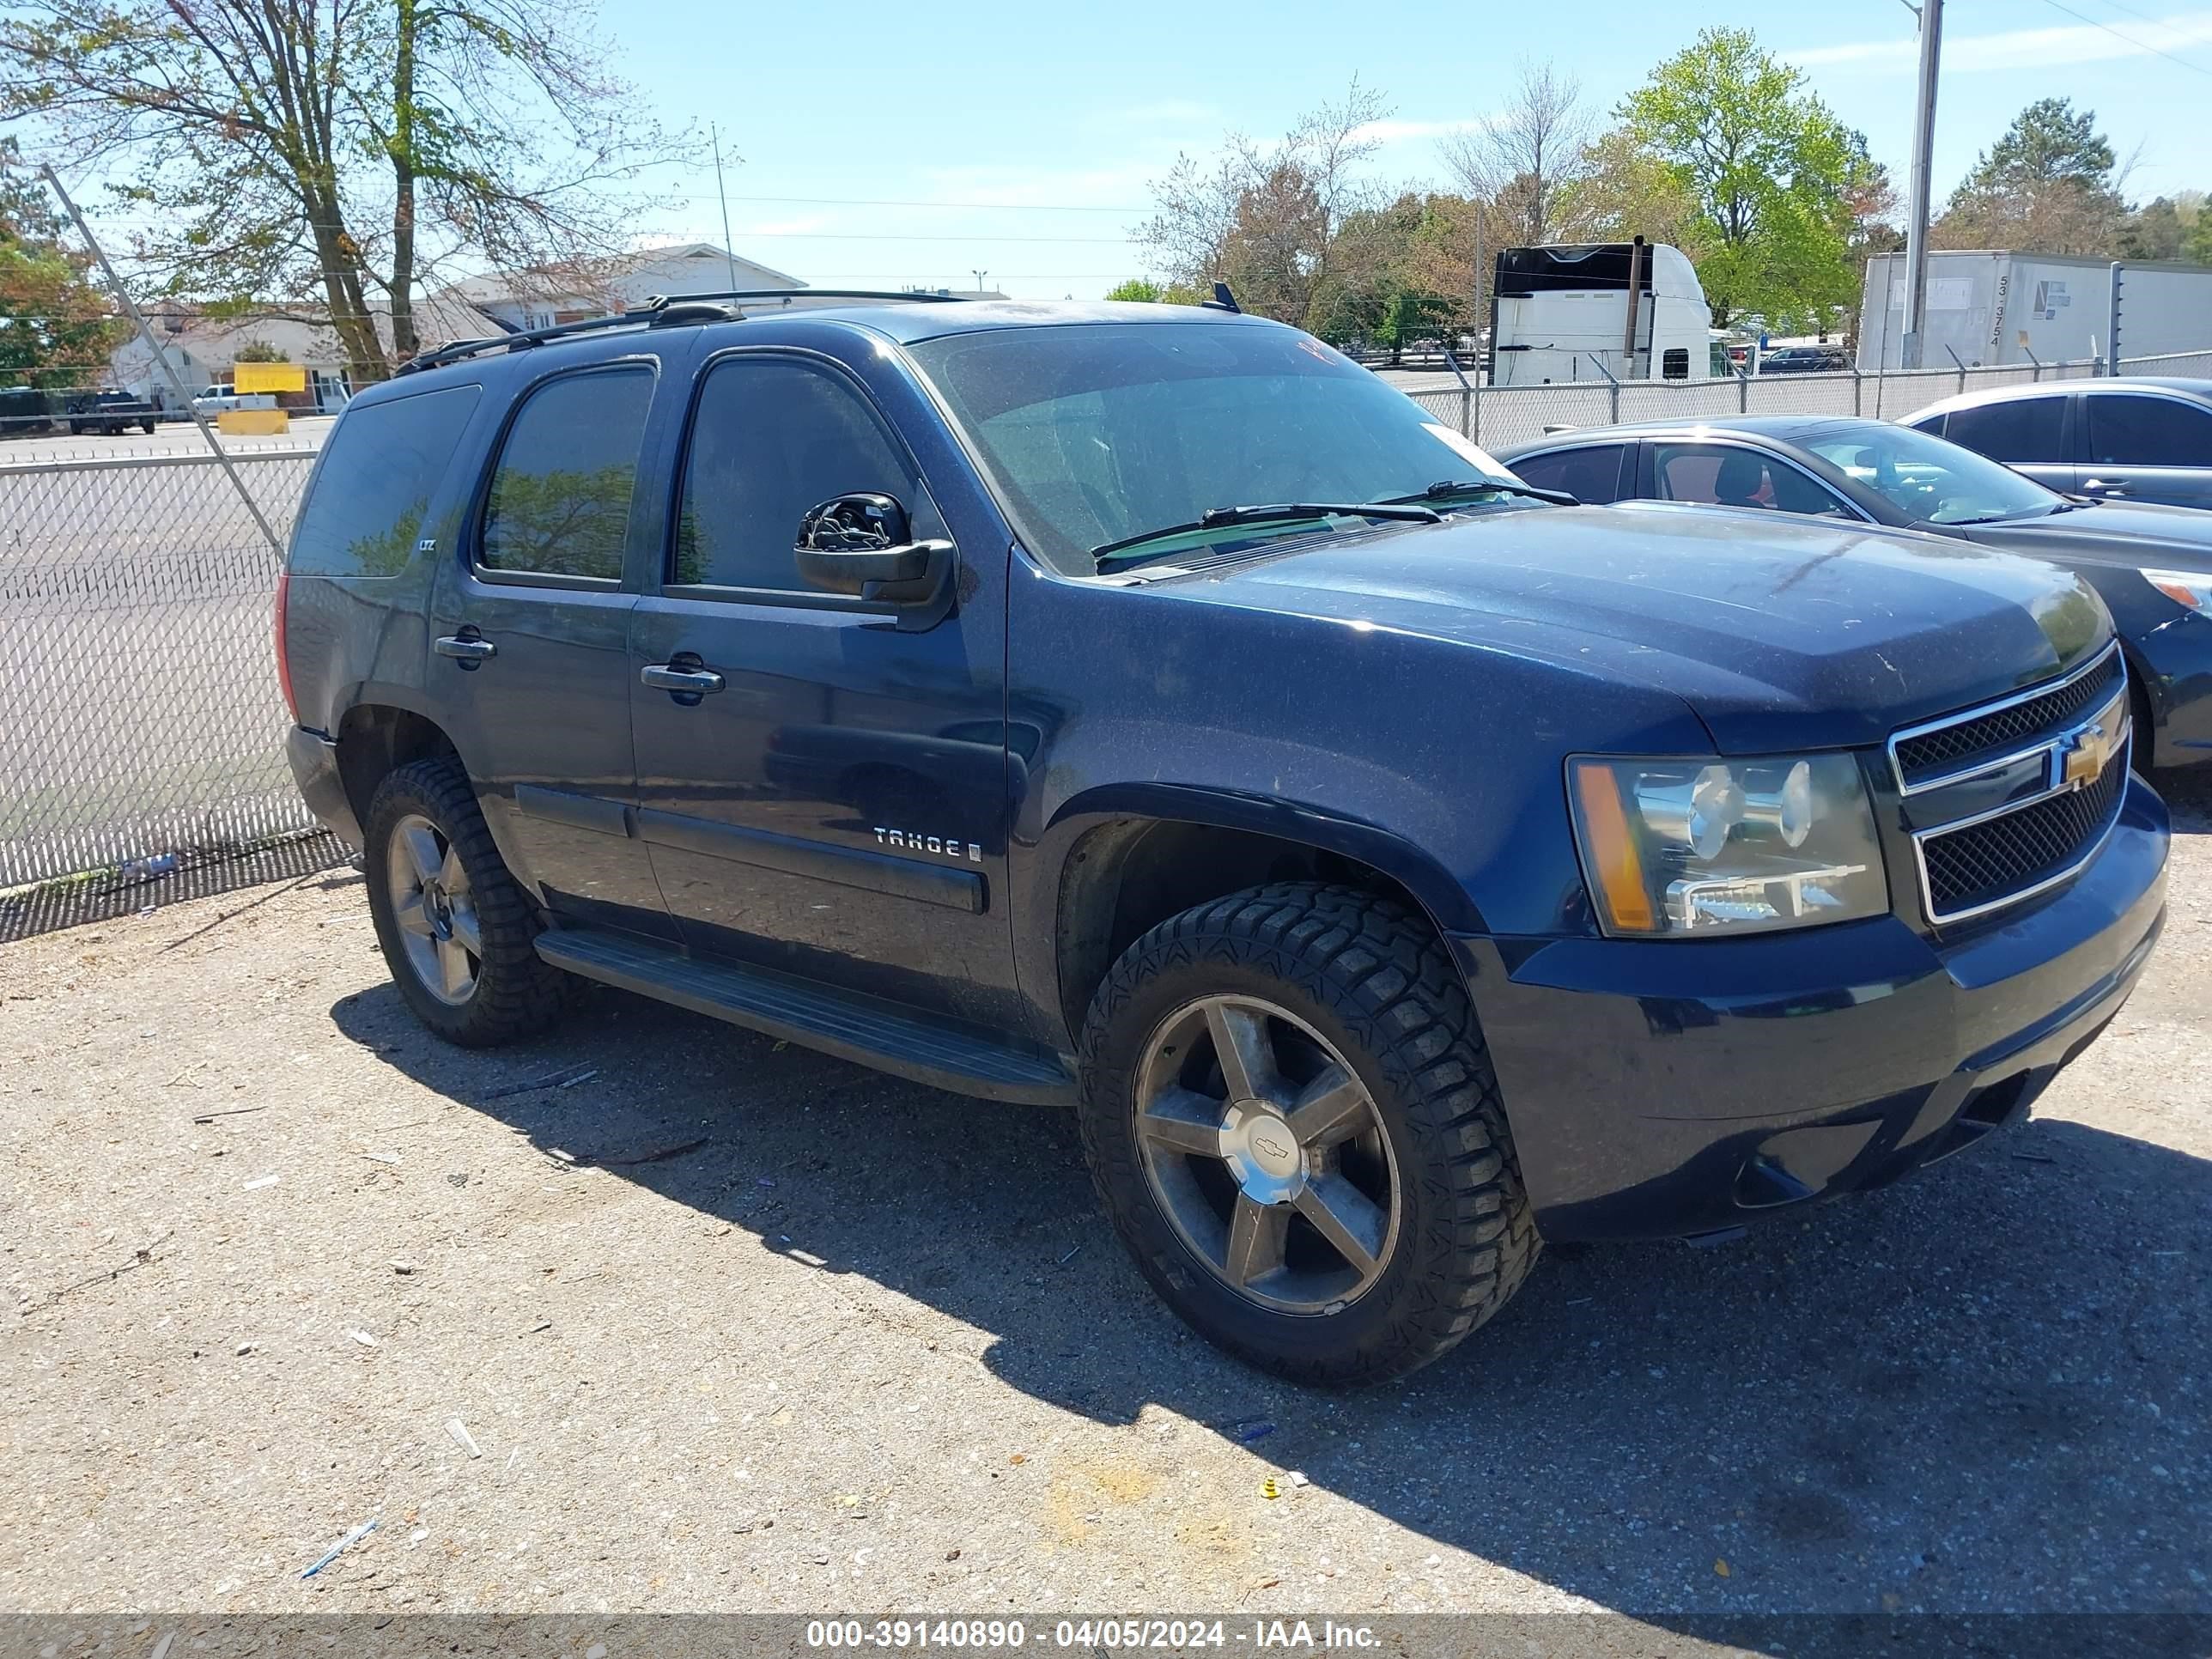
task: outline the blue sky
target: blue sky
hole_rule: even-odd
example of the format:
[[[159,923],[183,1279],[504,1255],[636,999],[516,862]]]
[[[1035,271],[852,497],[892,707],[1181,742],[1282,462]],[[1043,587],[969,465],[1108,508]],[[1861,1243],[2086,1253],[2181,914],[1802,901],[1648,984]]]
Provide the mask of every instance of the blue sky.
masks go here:
[[[989,285],[1024,297],[1093,296],[1145,264],[1126,236],[1178,150],[1210,151],[1229,128],[1277,134],[1301,112],[1340,94],[1355,72],[1393,106],[1376,173],[1388,179],[1443,182],[1437,136],[1483,118],[1511,85],[1520,59],[1550,58],[1580,78],[1587,103],[1602,113],[1707,21],[1754,27],[1767,47],[1802,62],[1817,90],[1905,182],[1911,114],[1914,23],[1900,0],[1668,8],[1641,0],[1570,0],[1543,5],[1376,0],[1357,8],[1297,0],[1261,7],[1127,0],[1096,12],[1048,6],[927,8],[867,0],[802,8],[661,0],[653,7],[606,7],[620,70],[646,91],[665,118],[719,125],[726,154],[732,238],[739,252],[818,284],[973,286],[981,267]],[[1947,191],[2022,105],[2057,94],[2093,108],[2121,157],[2140,153],[2128,190],[2139,198],[2212,184],[2203,113],[2212,99],[2212,7],[2179,8],[2144,0],[1949,0],[1936,149],[1936,187]],[[722,239],[712,169],[664,174],[671,204],[639,221],[640,240]],[[855,205],[854,198],[947,206]]]

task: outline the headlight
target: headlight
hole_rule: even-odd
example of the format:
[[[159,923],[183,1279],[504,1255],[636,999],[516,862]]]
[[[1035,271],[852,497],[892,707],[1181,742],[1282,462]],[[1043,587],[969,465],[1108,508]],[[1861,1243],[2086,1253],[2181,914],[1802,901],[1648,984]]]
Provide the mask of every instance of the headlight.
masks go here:
[[[1874,818],[1856,762],[1848,756],[1830,755],[1799,759],[1573,759],[1568,767],[1571,805],[1583,866],[1602,930],[1609,935],[1694,937],[1807,926],[1885,914],[1890,904]]]
[[[2146,568],[2141,573],[2146,580],[2165,595],[2178,603],[2212,617],[2212,576],[2201,573],[2179,572]]]

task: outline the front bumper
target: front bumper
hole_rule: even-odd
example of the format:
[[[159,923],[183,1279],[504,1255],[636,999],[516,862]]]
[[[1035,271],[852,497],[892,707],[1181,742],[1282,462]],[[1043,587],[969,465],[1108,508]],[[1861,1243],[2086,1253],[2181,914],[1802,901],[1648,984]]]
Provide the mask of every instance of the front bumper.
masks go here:
[[[336,742],[320,733],[295,725],[286,736],[286,755],[303,800],[314,817],[351,848],[362,848],[365,838],[344,786],[339,769]]]
[[[1821,1197],[1881,1186],[2021,1116],[2058,1070],[2095,1038],[2133,989],[2164,921],[2167,819],[2164,805],[2140,777],[2131,777],[2119,820],[2097,858],[2057,896],[2002,914],[1948,941],[1930,940],[1893,916],[1790,934],[1708,942],[1453,939],[1486,1036],[1540,1232],[1559,1241],[1683,1237],[1727,1230]]]

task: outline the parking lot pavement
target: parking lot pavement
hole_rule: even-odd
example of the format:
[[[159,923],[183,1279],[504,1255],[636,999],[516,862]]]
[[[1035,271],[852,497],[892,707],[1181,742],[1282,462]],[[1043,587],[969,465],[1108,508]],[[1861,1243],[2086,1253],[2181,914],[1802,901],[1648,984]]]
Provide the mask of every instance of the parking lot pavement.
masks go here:
[[[103,459],[176,453],[179,451],[206,453],[206,443],[195,423],[187,420],[161,422],[150,435],[134,428],[122,434],[50,433],[13,435],[0,442],[0,466],[63,459]],[[216,434],[222,447],[231,453],[306,450],[319,448],[336,417],[331,416],[294,416],[286,434],[262,436]]]
[[[1405,1385],[1337,1397],[1276,1383],[1211,1352],[1157,1306],[1095,1215],[1068,1117],[954,1098],[612,993],[592,995],[559,1034],[494,1055],[441,1047],[404,1013],[376,957],[358,878],[343,870],[0,948],[0,1609],[942,1609],[1098,1612],[1620,1608],[1666,1629],[1730,1610],[2212,1610],[2203,1541],[2212,1528],[2212,1099],[2200,1061],[2212,991],[2212,791],[2198,791],[2176,842],[2168,933],[2134,1000],[2017,1132],[1887,1191],[1777,1224],[1729,1248],[1635,1247],[1553,1254],[1493,1325]],[[381,1523],[312,1581],[299,1576],[331,1542],[372,1517]]]

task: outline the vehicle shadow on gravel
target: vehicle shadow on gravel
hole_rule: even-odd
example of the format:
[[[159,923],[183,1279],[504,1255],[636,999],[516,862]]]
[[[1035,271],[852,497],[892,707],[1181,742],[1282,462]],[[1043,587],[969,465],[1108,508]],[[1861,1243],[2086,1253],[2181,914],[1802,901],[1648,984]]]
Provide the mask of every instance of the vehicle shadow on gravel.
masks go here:
[[[1889,1190],[1778,1222],[1720,1249],[1661,1245],[1552,1253],[1514,1304],[1455,1352],[1405,1382],[1353,1395],[1313,1393],[1251,1371],[1195,1340],[1152,1298],[1095,1209],[1072,1115],[947,1096],[617,993],[594,994],[561,1033],[493,1057],[448,1048],[423,1035],[388,986],[338,1002],[338,1030],[427,1086],[508,1124],[549,1156],[586,1161],[730,1225],[731,1271],[755,1248],[858,1275],[994,1335],[983,1363],[1009,1386],[1109,1425],[1157,1404],[1250,1446],[1255,1479],[1288,1469],[1392,1521],[1602,1605],[1646,1614],[1784,1610],[2206,1609],[2200,1542],[2212,1522],[2212,1308],[2199,1276],[2212,1255],[2212,1163],[2069,1121],[2035,1121]],[[621,1085],[501,1093],[563,1068],[597,1066]]]
[[[2176,834],[2212,834],[2212,763],[2185,770],[2160,772],[2152,781],[2168,805]]]

